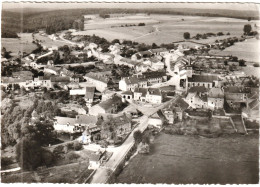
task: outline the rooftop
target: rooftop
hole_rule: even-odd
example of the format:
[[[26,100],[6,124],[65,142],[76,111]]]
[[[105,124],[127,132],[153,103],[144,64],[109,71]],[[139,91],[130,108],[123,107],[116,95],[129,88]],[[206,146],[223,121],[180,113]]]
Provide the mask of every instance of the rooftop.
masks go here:
[[[84,76],[95,80],[96,80],[100,81],[104,83],[108,83],[109,81],[109,79],[104,75],[100,75],[96,73],[91,72],[89,73],[88,73]]]
[[[234,86],[230,86],[228,87],[224,87],[224,92],[227,93],[250,93],[250,89],[249,88],[241,87]]]
[[[211,88],[209,92],[209,97],[214,98],[224,98],[224,94],[221,88]]]
[[[86,87],[86,91],[85,98],[92,99],[94,98],[95,92],[95,87]]]
[[[107,100],[100,103],[99,102],[99,106],[106,110],[109,109],[115,105],[113,104],[117,104],[122,102],[122,101],[121,97],[117,96],[116,96],[112,97],[112,98]]]
[[[188,92],[193,93],[195,92],[202,93],[208,92],[208,89],[203,86],[193,86],[195,87],[191,87],[188,91]]]
[[[212,83],[213,81],[217,81],[218,79],[218,77],[214,75],[194,75],[190,78],[188,78],[188,82],[203,82]]]

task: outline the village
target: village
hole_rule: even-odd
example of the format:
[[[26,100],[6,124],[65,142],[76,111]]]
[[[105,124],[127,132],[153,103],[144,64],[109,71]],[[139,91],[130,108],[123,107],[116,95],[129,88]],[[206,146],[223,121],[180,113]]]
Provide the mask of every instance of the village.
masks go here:
[[[247,35],[240,38],[230,38],[205,45],[198,45],[193,48],[182,43],[167,44],[163,46],[154,45],[150,46],[143,44],[142,48],[138,43],[128,40],[114,40],[110,42],[96,36],[79,36],[71,35],[77,30],[72,29],[57,34],[47,35],[43,29],[32,34],[38,48],[33,52],[20,54],[20,58],[7,58],[8,51],[2,49],[1,64],[2,68],[1,87],[2,103],[1,116],[7,115],[7,108],[17,107],[27,117],[25,123],[29,126],[37,126],[39,122],[50,123],[56,136],[61,142],[43,142],[45,148],[54,151],[57,147],[72,143],[79,146],[81,151],[87,151],[87,156],[89,160],[88,169],[95,171],[91,180],[97,182],[106,182],[107,177],[101,177],[107,174],[107,169],[115,170],[119,164],[132,147],[135,141],[139,141],[137,147],[138,153],[149,153],[149,142],[162,131],[169,134],[205,136],[209,138],[232,134],[248,135],[258,133],[259,127],[259,79],[254,76],[249,76],[241,70],[241,66],[246,66],[247,62],[234,56],[209,55],[208,50],[230,47],[235,42],[242,42],[247,39]],[[50,38],[53,42],[57,41],[64,42],[64,46],[45,47],[40,40],[36,39],[34,35],[39,35]],[[24,130],[16,126],[16,134]],[[10,136],[12,130],[6,129]],[[138,137],[138,132],[142,138]]]

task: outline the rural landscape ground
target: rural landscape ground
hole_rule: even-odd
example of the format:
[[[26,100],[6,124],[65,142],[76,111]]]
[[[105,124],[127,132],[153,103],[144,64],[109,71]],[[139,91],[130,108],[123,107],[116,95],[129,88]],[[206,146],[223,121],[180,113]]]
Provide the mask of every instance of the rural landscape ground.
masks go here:
[[[252,136],[231,135],[224,137],[210,139],[197,137],[162,134],[155,138],[155,140],[151,148],[149,155],[138,155],[134,157],[124,169],[117,179],[117,183],[145,183],[190,184],[247,184],[258,183],[259,163],[258,157],[259,145],[258,135]]]

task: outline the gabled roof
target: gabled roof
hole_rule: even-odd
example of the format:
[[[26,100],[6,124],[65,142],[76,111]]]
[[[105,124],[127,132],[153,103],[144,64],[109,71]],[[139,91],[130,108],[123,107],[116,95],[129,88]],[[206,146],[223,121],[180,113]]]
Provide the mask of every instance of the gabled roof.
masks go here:
[[[224,92],[227,93],[250,93],[250,89],[248,88],[234,86],[230,86],[228,87],[224,87]]]
[[[259,110],[259,101],[260,100],[256,99],[254,100],[248,104],[248,107],[252,110]]]
[[[33,75],[33,73],[29,71],[19,71],[17,72],[12,72],[12,76],[15,77],[20,77],[18,76],[25,77],[32,77]]]
[[[218,77],[214,75],[192,75],[192,77],[190,78],[188,78],[188,82],[203,82],[212,83],[213,81],[217,81],[218,79]]]
[[[133,95],[133,93],[129,90],[127,91],[122,92],[122,95]]]
[[[100,103],[99,102],[99,106],[106,110],[107,110],[114,107],[114,104],[122,103],[122,101],[121,97],[115,95],[115,96],[110,99],[107,100]]]
[[[92,99],[94,98],[95,92],[95,87],[86,87],[86,89],[85,98]]]
[[[157,88],[148,88],[148,90],[147,90],[150,95],[154,95],[161,96],[161,93],[159,89]]]
[[[53,76],[50,78],[52,82],[62,82],[66,83],[70,82],[70,77],[60,76]]]
[[[148,50],[151,51],[152,53],[163,52],[169,51],[165,48],[158,48],[156,49],[152,49]]]
[[[166,76],[166,73],[164,72],[156,71],[152,71],[150,72],[146,72],[142,73],[143,77],[148,79],[153,78],[163,78],[161,77]]]
[[[84,76],[95,80],[97,80],[107,84],[109,81],[109,79],[105,76],[99,75],[95,73],[91,72],[88,73]]]
[[[95,116],[89,115],[78,115],[76,118],[76,123],[82,124],[93,125],[91,126],[88,127],[92,128],[91,127],[94,125],[95,126],[98,120],[99,119]]]
[[[22,78],[18,79],[20,78],[5,77],[1,77],[1,82],[4,83],[17,83],[26,82],[27,80],[31,80],[34,78],[29,78],[29,77],[25,79],[26,78]]]
[[[140,96],[145,97],[147,93],[147,89],[145,88],[135,88],[134,92],[138,93],[142,93],[142,95]]]
[[[208,92],[208,89],[203,86],[193,86],[195,87],[191,87],[188,91],[188,93],[195,93],[193,92],[203,93]]]
[[[125,77],[124,79],[127,85],[134,84],[138,84],[139,82],[143,82],[147,81],[147,80],[141,77],[137,77],[131,76],[133,77]]]
[[[181,98],[179,97],[175,102],[175,104],[181,108],[183,110],[187,109],[189,106],[189,104]]]
[[[56,115],[55,119],[58,124],[63,125],[75,125],[76,121],[76,118],[63,117],[57,116]]]
[[[211,88],[209,92],[209,97],[212,98],[224,98],[224,93],[221,88]]]

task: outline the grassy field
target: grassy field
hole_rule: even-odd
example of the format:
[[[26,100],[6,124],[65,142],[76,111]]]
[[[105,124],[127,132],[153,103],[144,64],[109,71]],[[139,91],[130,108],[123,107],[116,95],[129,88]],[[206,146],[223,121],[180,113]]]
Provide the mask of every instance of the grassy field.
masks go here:
[[[227,18],[215,17],[217,18],[209,17],[172,15],[159,15],[153,14],[149,16],[142,16],[134,15],[127,17],[117,17],[109,19],[98,19],[92,20],[85,22],[85,30],[89,31],[86,33],[94,34],[98,35],[107,39],[112,40],[117,38],[122,39],[128,39],[137,41],[137,42],[150,44],[154,43],[159,44],[164,43],[168,43],[176,41],[183,40],[183,32],[190,32],[191,36],[193,36],[199,33],[201,34],[209,32],[217,33],[218,32],[223,32],[225,35],[228,31],[231,34],[219,37],[211,37],[207,39],[203,40],[193,40],[203,43],[209,43],[213,42],[218,39],[222,39],[235,36],[241,36],[243,33],[243,26],[249,22],[246,20]],[[135,21],[140,22],[145,22],[147,26],[145,27],[118,27],[112,28],[110,27],[115,26],[134,23]],[[252,27],[256,22],[259,26],[259,22],[251,21]]]
[[[260,62],[260,56],[259,52],[260,48],[260,41],[255,38],[251,38],[253,39],[247,39],[246,41],[242,42],[235,43],[233,46],[229,47],[222,51],[218,51],[215,53],[213,54],[226,55],[231,55],[236,56],[240,59],[243,59],[250,62]],[[245,50],[246,49],[248,50]]]
[[[229,135],[225,137],[213,138],[209,139],[190,136],[183,136],[162,134],[156,137],[154,144],[151,147],[151,151],[149,155],[138,155],[131,160],[118,177],[116,183],[147,183],[188,184],[192,183],[205,184],[214,184],[218,183],[223,184],[245,184],[258,183],[259,181],[258,177],[259,170],[258,165],[259,152],[258,148],[259,142],[257,135],[248,136],[234,135]]]
[[[41,40],[42,41],[42,45],[48,47],[48,48],[54,46],[62,46],[66,45],[66,43],[62,41],[57,40],[55,41],[51,40],[48,36],[42,36],[37,33],[36,35],[35,33],[35,39]]]
[[[21,53],[24,52],[29,53],[38,47],[36,45],[32,43],[32,34],[30,33],[21,33],[19,34],[18,34],[20,38],[2,38],[1,41],[2,47],[5,47],[7,50],[12,52],[11,55],[14,56],[18,56],[18,52],[20,51]]]

